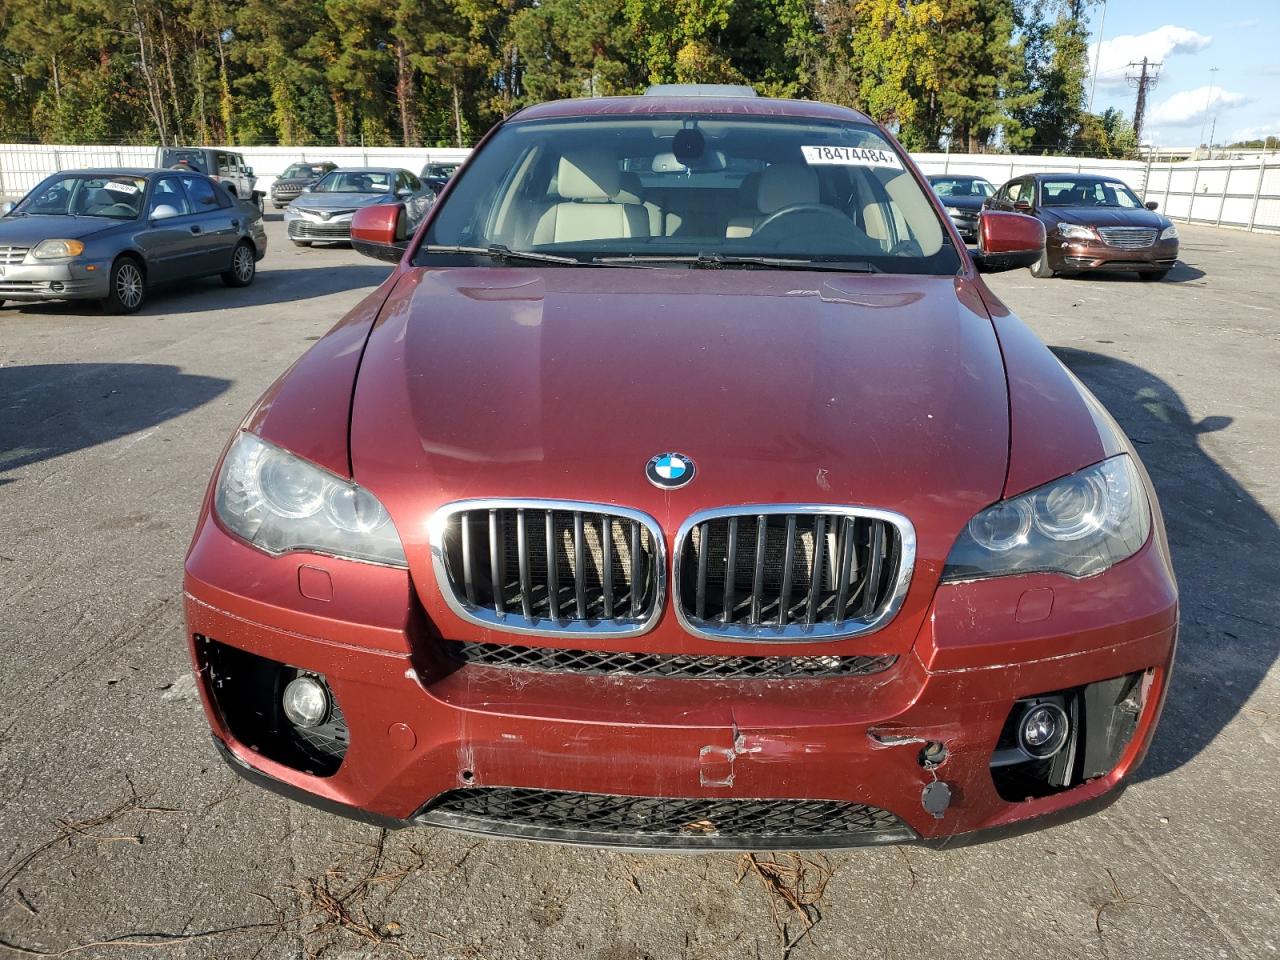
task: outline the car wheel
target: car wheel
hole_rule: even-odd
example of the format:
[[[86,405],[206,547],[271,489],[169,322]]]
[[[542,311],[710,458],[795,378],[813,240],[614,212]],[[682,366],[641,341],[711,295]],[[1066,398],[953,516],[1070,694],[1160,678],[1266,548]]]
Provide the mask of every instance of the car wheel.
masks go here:
[[[301,240],[295,240],[297,239],[291,241],[295,246],[302,247],[309,247],[313,244],[311,241]]]
[[[1170,273],[1167,269],[1152,271],[1139,271],[1139,277],[1142,281],[1149,282],[1157,282],[1162,280]]]
[[[1029,269],[1031,274],[1034,278],[1052,278],[1055,274],[1049,265],[1048,260],[1047,250],[1043,250],[1040,257]]]
[[[102,307],[108,314],[129,314],[137,312],[144,303],[146,292],[146,280],[141,264],[131,256],[121,256],[116,260],[111,269],[109,277],[109,295],[102,300]]]
[[[227,286],[235,288],[248,286],[252,283],[256,273],[255,249],[248,241],[243,241],[236,246],[233,253],[231,269],[221,275],[224,282]]]

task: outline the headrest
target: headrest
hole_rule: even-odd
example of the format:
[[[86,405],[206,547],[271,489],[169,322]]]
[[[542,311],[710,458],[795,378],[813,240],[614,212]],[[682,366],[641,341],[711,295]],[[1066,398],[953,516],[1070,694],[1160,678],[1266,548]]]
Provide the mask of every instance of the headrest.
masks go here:
[[[111,206],[117,202],[110,192],[102,188],[96,188],[89,193],[89,207]]]
[[[748,174],[738,186],[738,200],[740,205],[755,209],[758,197],[759,186],[761,179],[761,172],[757,171]]]
[[[628,171],[620,173],[620,188],[614,198],[616,202],[628,204],[643,204],[644,189],[639,175],[633,172]]]
[[[605,154],[581,152],[560,157],[557,176],[557,190],[561,198],[569,200],[605,200],[613,198],[620,189],[620,172],[615,158]]]
[[[767,167],[760,175],[757,203],[760,212],[767,215],[785,207],[797,204],[811,204],[819,202],[820,196],[817,174],[809,165],[798,163],[775,163]]]

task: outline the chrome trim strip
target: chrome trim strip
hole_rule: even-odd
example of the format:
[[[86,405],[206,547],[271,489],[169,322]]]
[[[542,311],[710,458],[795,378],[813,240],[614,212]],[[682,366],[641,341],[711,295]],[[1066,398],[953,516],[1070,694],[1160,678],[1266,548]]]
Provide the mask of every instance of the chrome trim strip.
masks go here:
[[[486,498],[451,502],[437,509],[430,519],[428,527],[431,557],[438,590],[448,606],[462,620],[494,630],[525,635],[565,638],[598,637],[621,638],[639,636],[652,630],[662,615],[666,599],[667,571],[666,543],[662,529],[654,518],[640,511],[607,503],[549,499]],[[470,606],[453,592],[446,564],[444,536],[450,517],[460,512],[490,509],[517,509],[575,511],[597,515],[602,514],[638,522],[648,530],[656,552],[655,563],[656,593],[650,613],[642,621],[620,616],[611,621],[596,619],[577,621],[565,619],[533,618],[526,620],[520,613],[499,614],[491,609]]]
[[[715,641],[776,643],[832,641],[870,634],[887,625],[896,615],[904,600],[912,578],[916,553],[916,539],[913,525],[907,517],[891,511],[867,507],[824,504],[742,504],[695,512],[684,521],[675,537],[672,579],[673,606],[680,624],[694,636]],[[728,625],[699,621],[685,612],[680,596],[681,570],[685,540],[696,526],[702,522],[733,517],[752,517],[760,515],[793,514],[870,518],[889,522],[898,530],[900,555],[898,575],[889,599],[873,617],[866,619],[850,618],[840,625],[816,623],[810,627],[797,622],[784,625]]]

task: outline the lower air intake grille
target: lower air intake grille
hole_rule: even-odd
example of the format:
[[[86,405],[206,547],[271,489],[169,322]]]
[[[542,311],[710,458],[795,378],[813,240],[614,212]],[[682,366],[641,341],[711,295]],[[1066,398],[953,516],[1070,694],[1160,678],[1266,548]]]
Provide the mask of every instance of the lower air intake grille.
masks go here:
[[[675,582],[678,615],[688,629],[703,637],[750,640],[832,639],[866,633],[880,627],[896,613],[911,578],[915,547],[913,528],[904,517],[882,511],[816,506],[757,506],[695,514],[682,528],[676,545]]]
[[[897,658],[891,655],[843,656],[737,656],[637,653],[610,651],[588,651],[488,643],[454,642],[446,649],[453,660],[470,665],[548,672],[592,675],[700,679],[745,679],[778,680],[866,676],[883,672],[893,665]]]
[[[432,520],[432,550],[438,583],[449,605],[462,617],[491,627],[546,636],[575,636],[580,635],[631,636],[648,631],[661,613],[665,583],[665,557],[662,537],[655,521],[644,514],[609,505],[541,500],[465,501],[442,508]]]
[[[494,787],[458,789],[443,793],[418,816],[419,822],[489,833],[568,842],[637,847],[758,849],[850,846],[914,839],[914,833],[892,813],[862,803],[822,800],[678,798],[619,796],[532,789]]]

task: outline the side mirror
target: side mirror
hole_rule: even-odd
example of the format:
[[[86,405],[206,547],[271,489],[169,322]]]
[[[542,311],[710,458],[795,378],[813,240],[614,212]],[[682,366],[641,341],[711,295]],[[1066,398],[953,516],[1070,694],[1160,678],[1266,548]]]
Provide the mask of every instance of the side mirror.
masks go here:
[[[1022,214],[985,210],[980,214],[978,252],[974,258],[977,268],[983,272],[998,272],[1033,265],[1040,257],[1047,241],[1043,223],[1036,218]]]
[[[254,176],[254,168],[250,166],[246,166],[242,168],[245,175],[250,177]]]
[[[369,257],[394,263],[400,260],[408,243],[405,226],[405,208],[403,204],[379,204],[358,209],[352,217],[351,230],[351,242],[354,249],[361,254]]]
[[[16,202],[8,201],[0,205],[0,216],[7,216],[16,206]]]
[[[1147,201],[1145,204],[1146,209],[1153,211],[1157,210],[1159,205],[1157,201]]]
[[[1014,201],[1013,206],[1016,211],[1024,212],[1029,211],[1032,209],[1029,201],[1023,200]]]

